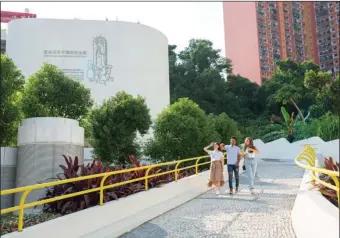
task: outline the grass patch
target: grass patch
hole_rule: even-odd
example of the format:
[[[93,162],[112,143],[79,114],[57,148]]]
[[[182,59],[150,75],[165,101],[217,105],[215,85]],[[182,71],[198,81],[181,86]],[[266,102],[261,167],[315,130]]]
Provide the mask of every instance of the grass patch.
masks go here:
[[[25,214],[24,217],[24,228],[25,228],[50,220],[60,217],[62,215],[56,214],[46,213],[43,213],[39,214]],[[17,231],[18,227],[18,215],[10,215],[4,214],[6,215],[1,215],[1,227],[0,236],[4,235],[5,234]]]

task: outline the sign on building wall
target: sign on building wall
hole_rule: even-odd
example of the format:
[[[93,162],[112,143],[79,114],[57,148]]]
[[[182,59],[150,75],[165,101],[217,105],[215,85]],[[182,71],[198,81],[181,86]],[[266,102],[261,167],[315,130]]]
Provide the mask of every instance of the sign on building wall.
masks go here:
[[[159,112],[165,108],[170,103],[169,86],[168,41],[164,34],[152,28],[140,24],[116,21],[109,21],[38,19],[24,19],[11,21],[8,25],[8,32],[6,46],[7,53],[22,72],[26,79],[41,69],[43,63],[53,64],[71,78],[79,82],[91,91],[91,97],[98,106],[119,92],[124,91],[134,96],[140,95],[145,98],[152,118],[156,118]]]
[[[84,68],[63,68],[61,69],[65,74],[74,79],[80,81],[87,80],[94,83],[104,84],[105,85],[110,82],[113,82],[114,78],[111,76],[112,70],[112,65],[108,64],[107,40],[102,36],[98,36],[94,38],[92,43],[93,47],[91,52],[81,49],[43,49],[43,56],[46,58],[71,58],[75,60],[79,60],[79,58],[84,58],[88,59],[87,64]]]

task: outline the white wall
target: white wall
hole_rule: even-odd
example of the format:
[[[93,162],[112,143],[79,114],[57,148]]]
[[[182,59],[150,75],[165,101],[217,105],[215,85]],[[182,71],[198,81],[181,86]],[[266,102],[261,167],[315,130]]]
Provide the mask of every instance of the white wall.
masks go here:
[[[311,190],[311,186],[310,182],[311,180],[310,171],[306,170],[303,178],[300,185],[299,191],[296,198],[292,212],[292,224],[297,238],[311,238],[316,237],[339,238],[339,209],[328,201],[319,191],[315,190]]]
[[[78,156],[80,165],[83,163],[84,143],[84,129],[80,127],[78,121],[64,118],[48,117],[39,117],[37,118],[31,118],[23,120],[18,130],[18,155],[16,171],[16,187],[21,187],[43,182],[51,181],[51,179],[55,179],[56,177],[63,170],[58,166],[62,164],[65,165],[65,161],[63,155],[73,157]],[[26,202],[31,202],[39,199],[47,193],[43,190],[34,190],[27,197]],[[17,205],[21,197],[21,194],[15,194],[15,205]],[[40,208],[36,209],[26,209],[30,212],[39,212]]]
[[[1,165],[4,166],[16,166],[17,164],[17,148],[7,147],[1,147]]]
[[[17,154],[17,148],[3,147],[1,147],[1,190],[5,190],[15,188],[16,176]],[[12,207],[14,203],[14,196],[13,194],[11,195],[1,196],[1,209]]]
[[[104,100],[114,95],[119,91],[123,90],[135,96],[139,94],[145,97],[153,119],[165,107],[170,103],[169,86],[168,47],[167,37],[159,31],[141,24],[116,21],[70,20],[38,19],[19,19],[11,21],[8,25],[8,29],[6,51],[26,77],[34,73],[46,62],[57,66],[67,74],[83,83],[86,87],[91,89],[92,98],[99,104]],[[99,67],[106,66],[111,67],[111,72],[108,76],[108,81],[104,85],[104,77],[97,82],[89,81],[93,74],[89,69],[89,64],[98,60]],[[107,53],[97,58],[95,56],[98,48],[103,53],[105,47],[95,48],[94,39],[101,36],[107,40]]]
[[[85,164],[89,163],[93,161],[93,155],[92,151],[93,153],[93,148],[84,148],[84,164]]]
[[[289,160],[294,160],[298,154],[302,151],[304,144],[315,144],[311,147],[315,148],[317,153],[322,153],[326,157],[332,156],[335,161],[339,161],[339,139],[327,142],[324,142],[321,138],[317,137],[311,137],[311,138],[294,142],[295,143],[289,143],[285,138],[281,138],[277,140],[266,143],[259,139],[254,140],[254,145],[258,147],[260,154],[257,156],[260,158],[265,158]]]
[[[79,127],[79,122],[75,120],[63,118],[55,117],[37,117],[35,118],[30,118],[23,120],[19,128],[18,133],[18,146],[30,144],[42,144],[40,143],[49,144],[67,143],[70,144],[84,146],[84,128]]]

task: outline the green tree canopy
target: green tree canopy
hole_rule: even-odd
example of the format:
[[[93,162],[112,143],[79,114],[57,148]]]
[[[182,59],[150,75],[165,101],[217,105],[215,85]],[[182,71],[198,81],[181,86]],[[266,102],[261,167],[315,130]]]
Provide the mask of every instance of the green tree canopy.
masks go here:
[[[208,123],[218,134],[221,139],[221,141],[227,144],[229,143],[231,135],[237,138],[237,143],[242,143],[243,138],[242,137],[240,132],[238,129],[237,123],[232,119],[225,113],[223,113],[219,115],[209,114],[208,117]]]
[[[300,108],[307,110],[309,106],[315,102],[315,91],[306,90],[304,83],[305,74],[308,70],[312,70],[315,72],[319,72],[319,67],[315,64],[311,62],[296,63],[293,61],[288,59],[288,60],[279,61],[276,63],[277,69],[274,74],[273,78],[271,79],[280,85],[278,89],[273,93],[276,102],[283,105],[290,104],[292,103],[292,100],[294,100],[296,104],[300,105]]]
[[[154,138],[147,143],[146,150],[146,154],[151,156],[154,159],[160,161],[170,161],[182,158],[187,158],[202,155],[203,151],[203,147],[212,141],[220,141],[221,139],[218,133],[215,132],[213,125],[209,125],[207,118],[203,110],[195,103],[187,98],[183,98],[172,104],[158,115],[154,125]]]
[[[92,110],[89,117],[89,121],[91,125],[91,131],[92,139],[90,143],[94,148],[94,154],[102,159],[105,163],[118,163],[123,165],[128,163],[127,159],[129,154],[138,154],[139,145],[135,143],[136,136],[138,131],[142,135],[146,134],[151,124],[151,119],[148,108],[146,104],[145,99],[140,96],[134,97],[122,91],[103,103],[103,105]]]
[[[239,75],[229,75],[226,84],[226,97],[225,101],[224,110],[229,115],[238,122],[242,124],[247,124],[250,120],[254,119],[256,114],[262,113],[262,108],[259,104],[257,98],[258,91],[260,87],[255,83],[250,81],[250,80]]]
[[[220,56],[220,50],[214,49],[211,41],[205,40],[197,40],[191,39],[187,48],[177,54],[175,50],[177,46],[169,45],[169,61],[170,85],[171,103],[175,102],[180,98],[188,97],[199,105],[205,112],[218,114],[224,112],[225,100],[225,88],[226,86],[224,76],[226,71],[227,72],[231,73],[232,70],[231,61]]]
[[[327,72],[321,72],[323,71],[316,72],[312,70],[308,70],[305,75],[305,81],[304,79],[305,87],[309,90],[316,91],[316,103],[311,106],[312,115],[315,117],[319,117],[329,111],[335,114],[339,115],[340,111],[339,102],[339,95],[340,91],[339,82],[339,75],[333,82],[331,75]]]
[[[35,117],[63,117],[78,120],[86,115],[93,104],[91,97],[90,90],[86,88],[79,82],[72,79],[67,76],[59,69],[56,66],[44,63],[41,69],[37,72],[29,77],[27,84],[25,88],[22,100],[22,109],[26,118]]]
[[[0,87],[0,107],[1,111],[0,126],[0,146],[14,146],[16,143],[17,134],[18,130],[18,126],[22,118],[20,106],[18,102],[21,96],[21,92],[23,91],[25,82],[24,77],[21,73],[17,68],[12,60],[5,54],[1,54],[1,69],[0,78],[1,82]]]

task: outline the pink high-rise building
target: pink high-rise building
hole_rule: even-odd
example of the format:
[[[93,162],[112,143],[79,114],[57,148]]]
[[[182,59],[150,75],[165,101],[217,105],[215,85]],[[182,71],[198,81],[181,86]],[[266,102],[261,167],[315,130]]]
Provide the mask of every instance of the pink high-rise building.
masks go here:
[[[226,57],[232,60],[233,68],[233,72],[235,75],[239,74],[259,84],[262,82],[260,69],[259,50],[256,15],[256,2],[223,2],[224,21],[225,37],[225,43]]]
[[[340,37],[339,32],[340,5],[339,2],[296,2],[223,2],[226,57],[232,60],[233,66],[233,72],[235,75],[239,74],[260,85],[263,79],[270,79],[275,71],[275,65],[277,61],[288,58],[298,62],[309,60],[313,61],[319,65],[322,70],[330,72],[334,76],[339,73],[339,56],[338,51],[340,47],[339,42]]]

